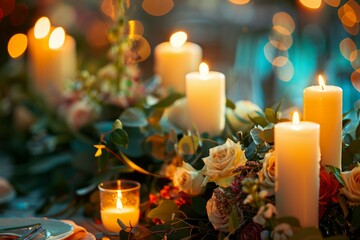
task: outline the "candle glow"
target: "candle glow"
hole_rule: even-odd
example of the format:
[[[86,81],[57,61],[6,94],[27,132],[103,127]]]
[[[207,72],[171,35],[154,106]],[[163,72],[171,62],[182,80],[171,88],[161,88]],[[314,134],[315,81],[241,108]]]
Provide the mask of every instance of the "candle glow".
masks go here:
[[[57,27],[59,28],[55,28],[51,34],[49,40],[49,48],[52,49],[57,49],[61,48],[64,44],[65,40],[65,36],[66,36],[64,29],[61,27]]]
[[[325,90],[325,82],[323,76],[320,74],[318,77],[318,81],[320,86],[322,90]]]
[[[203,62],[199,65],[199,71],[201,76],[205,76],[209,74],[209,68],[207,64]]]
[[[46,17],[41,17],[36,23],[34,29],[34,35],[36,39],[41,39],[46,37],[50,31],[51,25],[49,19]]]
[[[293,120],[292,118],[293,124],[299,124],[300,122],[299,118],[299,114],[296,110],[293,115]]]

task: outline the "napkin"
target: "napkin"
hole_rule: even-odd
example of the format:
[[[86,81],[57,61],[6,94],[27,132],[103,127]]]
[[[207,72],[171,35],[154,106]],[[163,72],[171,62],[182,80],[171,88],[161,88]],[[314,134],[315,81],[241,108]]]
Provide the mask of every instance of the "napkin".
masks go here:
[[[71,225],[72,225],[73,229],[73,233],[66,238],[66,240],[74,240],[87,239],[84,237],[88,234],[87,233],[86,229],[78,225],[74,222],[70,220],[62,220],[62,221]]]

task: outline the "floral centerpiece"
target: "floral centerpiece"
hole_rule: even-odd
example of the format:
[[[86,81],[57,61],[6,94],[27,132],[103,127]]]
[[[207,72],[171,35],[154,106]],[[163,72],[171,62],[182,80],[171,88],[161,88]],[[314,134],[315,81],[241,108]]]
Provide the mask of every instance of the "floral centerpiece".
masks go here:
[[[149,149],[147,160],[154,158],[158,160],[152,165],[158,165],[155,171],[142,168],[135,162],[129,159],[122,151],[128,144],[128,136],[119,119],[115,121],[113,129],[109,132],[110,142],[102,135],[95,155],[106,162],[103,152],[109,152],[124,164],[134,170],[152,176],[148,198],[143,207],[143,224],[139,226],[127,226],[132,230],[119,232],[131,239],[196,238],[208,239],[212,238],[225,239],[303,239],[307,238],[328,239],[355,239],[359,234],[360,203],[359,186],[360,167],[358,157],[359,151],[360,123],[353,132],[348,129],[350,120],[345,118],[343,123],[344,131],[342,169],[329,166],[321,166],[320,175],[319,206],[319,228],[303,228],[297,219],[291,216],[278,218],[275,203],[275,173],[274,124],[288,119],[281,118],[280,104],[274,109],[266,108],[264,112],[253,106],[245,113],[246,119],[230,124],[232,117],[243,118],[244,105],[250,104],[240,100],[236,105],[228,101],[227,106],[227,124],[223,136],[210,139],[205,134],[199,135],[196,130],[180,132],[174,130],[157,132],[148,135],[144,142]],[[237,124],[236,128],[245,130],[237,132],[232,127]],[[166,106],[171,108],[172,102]],[[115,147],[108,143],[115,143]]]

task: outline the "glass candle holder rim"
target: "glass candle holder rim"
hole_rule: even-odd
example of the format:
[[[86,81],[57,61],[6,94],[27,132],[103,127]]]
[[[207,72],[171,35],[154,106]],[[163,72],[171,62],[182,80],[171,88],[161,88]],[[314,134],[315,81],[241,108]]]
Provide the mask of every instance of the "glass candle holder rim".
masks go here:
[[[119,179],[117,180],[112,180],[101,182],[102,183],[98,184],[98,188],[100,191],[107,192],[117,192],[119,191],[124,192],[133,191],[139,189],[141,185],[139,182],[133,180],[123,179]],[[128,188],[124,188],[112,189],[104,187],[103,184],[106,183],[110,185],[108,186],[112,186],[111,184],[115,183],[116,182],[120,182],[119,187],[120,187],[122,182],[127,183],[135,185],[133,186]]]

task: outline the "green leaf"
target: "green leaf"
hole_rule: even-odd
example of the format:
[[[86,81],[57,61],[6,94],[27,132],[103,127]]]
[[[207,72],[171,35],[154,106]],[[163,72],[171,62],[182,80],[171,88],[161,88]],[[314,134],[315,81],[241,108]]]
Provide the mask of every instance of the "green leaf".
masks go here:
[[[268,121],[275,124],[276,122],[277,124],[277,118],[273,109],[269,108],[266,108],[265,111],[265,116]]]
[[[298,219],[294,217],[288,216],[284,217],[282,217],[276,218],[276,220],[278,224],[282,223],[286,223],[293,227],[300,227],[300,223]]]
[[[360,139],[356,139],[350,143],[348,148],[351,153],[356,154],[360,153]]]
[[[123,127],[123,126],[122,122],[118,119],[116,119],[113,124],[112,129],[118,129],[116,128],[122,129]]]
[[[236,106],[230,99],[226,99],[226,107],[232,109],[233,111],[236,107]]]
[[[249,118],[255,125],[259,125],[263,127],[266,127],[268,124],[267,120],[263,117],[261,116],[257,116],[253,118],[252,117],[248,115]]]
[[[173,213],[175,213],[179,211],[179,209],[177,205],[171,200],[164,200],[160,202],[159,206],[156,207],[148,212],[147,217],[150,218],[158,218],[166,222],[171,221],[172,219]]]
[[[359,206],[355,208],[352,213],[351,222],[353,228],[357,228],[360,227],[360,206]]]
[[[273,143],[274,141],[274,128],[269,128],[271,129],[266,129],[260,132],[258,136],[264,141],[268,143]]]
[[[171,105],[177,100],[184,97],[184,94],[177,93],[173,93],[166,97],[166,98],[161,100],[151,107],[156,108],[165,108]]]
[[[284,100],[285,99],[281,99],[279,103],[276,107],[275,110],[275,116],[277,116],[277,112],[278,113],[281,106]]]
[[[147,125],[148,124],[145,113],[140,109],[138,108],[127,108],[120,116],[119,118],[121,122],[122,122],[124,126],[135,127],[143,127]]]
[[[241,223],[240,218],[236,205],[233,205],[236,207],[233,207],[231,213],[230,212],[229,223],[229,231],[232,232],[236,230],[240,225]]]
[[[347,112],[342,114],[342,118],[344,118],[353,111],[355,110],[353,109],[352,109]]]
[[[200,139],[198,136],[194,135],[186,135],[181,138],[178,144],[178,149],[181,155],[194,155],[196,152],[199,146]]]
[[[150,155],[159,160],[163,160],[165,159],[166,147],[165,136],[156,134],[153,134],[146,139],[145,145],[148,152],[150,152]]]
[[[207,215],[206,206],[207,200],[201,197],[193,197],[191,200],[191,204],[193,209],[196,213],[200,215],[205,216]]]
[[[291,240],[323,240],[323,238],[322,234],[320,230],[314,227],[307,227],[309,228],[304,228],[297,232],[292,236]]]
[[[113,130],[112,130],[110,134],[110,138],[111,142],[115,144],[115,145],[122,146],[126,148],[128,147],[129,139],[126,131],[121,128],[117,128]]]
[[[332,172],[340,184],[341,183],[343,185],[345,185],[345,183],[341,176],[341,171],[340,169],[330,165],[326,165],[325,168],[328,171]]]

